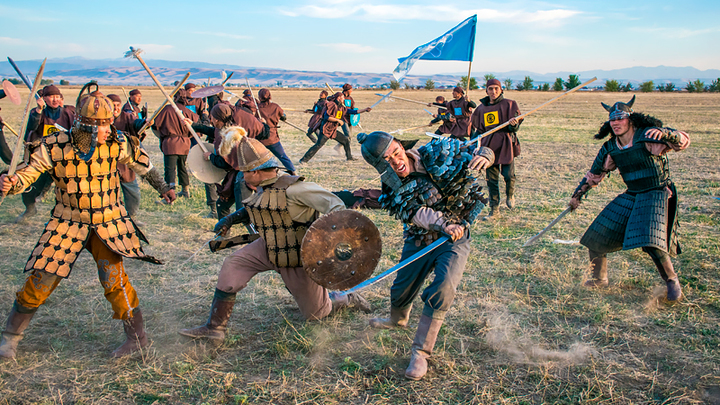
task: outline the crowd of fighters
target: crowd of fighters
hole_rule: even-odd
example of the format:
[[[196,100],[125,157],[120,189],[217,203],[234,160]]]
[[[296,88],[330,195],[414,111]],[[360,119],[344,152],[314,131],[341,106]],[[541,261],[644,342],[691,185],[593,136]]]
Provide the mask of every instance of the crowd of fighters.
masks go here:
[[[257,100],[248,90],[234,106],[223,99],[222,92],[205,100],[191,97],[196,86],[188,84],[173,97],[183,116],[167,106],[150,122],[139,91],[134,89],[125,105],[117,95],[107,95],[87,84],[73,106],[65,106],[59,88],[46,85],[29,119],[25,157],[13,176],[0,175],[0,190],[6,194],[21,194],[26,208],[19,222],[36,213],[35,202],[54,183],[57,203],[24,269],[29,275],[17,292],[0,343],[0,358],[12,359],[32,317],[71,269],[83,248],[89,250],[97,264],[99,278],[116,319],[122,320],[127,340],[111,354],[119,358],[148,345],[137,294],[128,278],[122,258],[134,258],[157,264],[161,262],[143,252],[140,241],[147,241],[134,218],[139,204],[138,175],[159,192],[165,205],[190,194],[186,159],[193,141],[189,135],[188,123],[216,146],[203,157],[228,173],[220,185],[205,186],[210,216],[219,218],[214,231],[225,234],[236,223],[257,231],[259,238],[228,256],[220,269],[206,324],[180,331],[180,335],[223,342],[237,295],[257,273],[273,270],[279,273],[306,320],[318,320],[345,306],[370,312],[370,306],[358,293],[336,294],[312,281],[304,269],[300,254],[301,242],[309,226],[322,215],[347,208],[352,203],[314,183],[303,181],[283,149],[276,127],[286,116],[267,88],[259,91]],[[504,98],[500,82],[492,78],[485,85],[487,96],[475,103],[457,86],[450,101],[437,97],[433,123],[440,122],[439,137],[420,147],[381,131],[357,134],[363,159],[381,175],[382,188],[377,203],[404,224],[401,262],[423,250],[444,234],[451,239],[399,271],[391,287],[389,317],[369,319],[372,328],[407,328],[413,303],[419,293],[423,304],[405,376],[410,379],[423,378],[439,331],[451,307],[471,250],[471,226],[488,203],[488,220],[498,215],[500,203],[499,178],[504,177],[507,208],[514,208],[514,159],[521,151],[516,133],[521,124],[517,102]],[[634,100],[604,106],[610,115],[594,138],[608,138],[568,203],[575,210],[589,189],[598,185],[607,173],[617,169],[628,187],[599,214],[580,241],[588,249],[593,274],[584,285],[593,288],[608,286],[607,253],[639,247],[649,254],[666,284],[668,301],[681,299],[681,287],[669,256],[680,253],[677,234],[677,193],[669,174],[667,153],[689,147],[688,133],[665,127],[658,119],[633,111]],[[350,148],[352,118],[371,109],[356,109],[349,83],[331,97],[324,90],[310,111],[307,136],[314,143],[299,161],[307,163],[330,138],[343,147],[348,160],[353,159]],[[150,126],[159,140],[164,157],[164,176],[154,167],[142,145],[142,127]],[[490,199],[484,196],[476,178],[482,169],[486,173]],[[477,141],[483,133],[507,121],[511,125]],[[4,161],[11,159],[4,137],[0,137]]]

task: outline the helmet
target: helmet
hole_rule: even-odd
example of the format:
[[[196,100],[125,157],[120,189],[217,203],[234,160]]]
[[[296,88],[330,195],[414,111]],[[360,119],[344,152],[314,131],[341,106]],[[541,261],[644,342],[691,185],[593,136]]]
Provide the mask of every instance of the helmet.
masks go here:
[[[78,96],[76,103],[76,116],[71,133],[73,144],[79,157],[85,161],[89,161],[93,154],[97,143],[98,126],[109,126],[114,121],[114,105],[112,100],[104,96],[100,91],[96,82],[90,82],[83,86]],[[94,91],[90,92],[91,85],[95,87]],[[82,94],[87,90],[88,94]]]
[[[218,152],[223,156],[227,156],[235,150],[238,159],[239,171],[246,172],[260,170],[270,168],[281,168],[280,163],[264,145],[259,141],[253,138],[249,138],[245,129],[238,126],[230,126],[222,130],[220,134],[222,139]]]
[[[627,103],[620,102],[616,102],[612,107],[606,104],[601,102],[601,104],[609,113],[609,120],[616,120],[626,118],[628,118],[633,111],[632,106],[634,103],[636,96],[634,95],[631,100]]]

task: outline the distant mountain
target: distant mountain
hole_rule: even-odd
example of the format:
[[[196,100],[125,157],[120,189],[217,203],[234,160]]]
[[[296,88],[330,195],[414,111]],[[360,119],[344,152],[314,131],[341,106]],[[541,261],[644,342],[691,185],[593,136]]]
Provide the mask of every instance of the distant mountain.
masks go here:
[[[392,74],[341,72],[324,72],[245,67],[234,65],[186,61],[172,61],[148,59],[146,61],[161,82],[168,84],[181,79],[188,70],[191,74],[191,82],[206,82],[209,78],[214,84],[220,80],[220,71],[236,72],[229,84],[244,84],[245,78],[250,79],[253,85],[267,86],[318,87],[328,83],[336,87],[344,82],[360,86],[379,86],[393,80]],[[576,72],[561,72],[541,74],[527,71],[491,72],[476,73],[472,76],[480,78],[486,73],[491,73],[501,80],[510,79],[516,83],[529,75],[536,85],[542,83],[553,83],[558,76],[565,79],[571,74],[579,74],[581,81],[596,76],[599,80],[593,86],[602,86],[606,80],[612,79],[637,84],[644,81],[651,80],[658,84],[671,82],[682,88],[687,82],[697,79],[704,80],[708,85],[713,80],[720,78],[720,70],[714,69],[702,71],[692,67],[670,67],[666,66],[648,67],[638,67],[610,70],[595,70]],[[44,77],[55,81],[66,80],[73,84],[81,84],[95,79],[101,84],[128,85],[152,85],[152,80],[136,60],[128,59],[86,59],[81,57],[54,58],[47,61]],[[403,82],[416,86],[424,84],[428,79],[432,79],[438,86],[454,86],[464,73],[443,75],[408,76]],[[41,62],[37,60],[15,61],[25,75],[33,76]],[[1,61],[0,66],[0,77],[17,77],[8,61]]]

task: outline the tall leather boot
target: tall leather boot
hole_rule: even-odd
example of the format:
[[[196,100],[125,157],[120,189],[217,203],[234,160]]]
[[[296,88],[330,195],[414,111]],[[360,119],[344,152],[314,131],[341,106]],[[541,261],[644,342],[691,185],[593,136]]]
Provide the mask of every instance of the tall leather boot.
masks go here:
[[[417,331],[411,347],[411,357],[409,365],[405,372],[405,377],[412,380],[420,380],[427,372],[427,358],[429,358],[436,342],[438,334],[443,322],[442,320],[434,319],[422,314],[420,319]]]
[[[587,287],[606,287],[609,283],[608,284],[607,263],[607,256],[604,254],[602,254],[589,250],[589,254],[591,263],[592,271],[592,279],[587,280],[584,285]]]
[[[669,301],[676,301],[680,299],[682,295],[682,291],[677,274],[675,273],[673,264],[669,258],[666,260],[661,262],[654,259],[658,271],[665,282],[667,287],[667,292],[666,299]]]
[[[21,310],[26,309],[22,313],[17,310],[19,304],[15,302],[9,315],[5,329],[2,333],[2,338],[0,341],[0,359],[14,359],[16,355],[16,351],[18,344],[23,337],[23,333],[29,324],[37,309],[33,309],[22,307]]]
[[[220,290],[216,289],[212,304],[209,318],[205,325],[190,329],[183,329],[178,332],[182,335],[194,338],[206,338],[218,342],[222,342],[226,336],[227,325],[235,303],[236,293],[227,293]]]
[[[130,318],[123,320],[123,326],[126,337],[125,342],[111,353],[111,357],[116,358],[122,357],[138,351],[149,344],[144,328],[144,323],[142,313],[139,308],[135,308],[132,313]]]
[[[340,309],[345,307],[356,308],[366,313],[372,312],[371,306],[363,296],[358,293],[349,293],[345,294],[336,292],[330,292],[329,297],[332,303],[332,312],[335,312]]]
[[[398,327],[403,328],[407,327],[412,306],[412,305],[408,307],[403,309],[391,306],[390,314],[390,318],[374,318],[370,319],[369,324],[372,328],[383,329],[389,329]]]

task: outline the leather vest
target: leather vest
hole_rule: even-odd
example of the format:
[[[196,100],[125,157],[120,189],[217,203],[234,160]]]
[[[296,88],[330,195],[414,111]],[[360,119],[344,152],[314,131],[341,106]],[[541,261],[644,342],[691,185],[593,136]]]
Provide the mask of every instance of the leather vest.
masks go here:
[[[647,129],[643,129],[637,131],[634,137],[633,144],[630,148],[624,149],[620,149],[615,141],[611,142],[614,147],[610,148],[609,153],[616,165],[627,187],[629,192],[639,193],[664,187],[669,184],[670,180],[669,173],[669,163],[666,155],[657,156],[652,154],[647,150],[644,139],[644,134]]]
[[[294,176],[281,176],[275,183],[264,188],[258,193],[254,195],[250,201],[244,204],[252,222],[265,241],[268,255],[270,262],[280,268],[289,267],[301,267],[300,250],[303,238],[310,224],[295,222],[290,215],[287,206],[286,188],[299,181],[302,181],[302,177]]]

